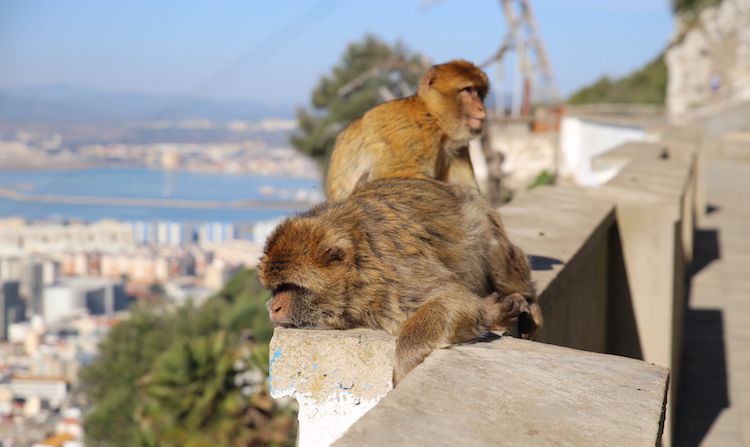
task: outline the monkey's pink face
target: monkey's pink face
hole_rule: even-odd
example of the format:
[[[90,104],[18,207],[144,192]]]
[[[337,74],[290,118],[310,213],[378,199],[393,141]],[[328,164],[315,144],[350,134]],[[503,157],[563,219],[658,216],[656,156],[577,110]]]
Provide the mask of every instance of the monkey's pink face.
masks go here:
[[[320,293],[304,285],[305,281],[299,281],[303,275],[285,275],[287,268],[291,273],[300,271],[290,263],[284,263],[280,270],[278,268],[280,264],[270,261],[262,263],[259,270],[261,281],[266,285],[269,281],[275,285],[271,289],[272,297],[266,304],[271,321],[278,326],[294,328],[331,329],[341,329],[341,316],[343,312],[344,304],[335,293],[330,293],[335,287],[325,290]],[[276,272],[272,274],[267,274],[269,265],[275,265]],[[313,277],[317,276],[313,269],[307,269],[306,273]],[[290,282],[290,276],[296,277],[295,282]]]
[[[466,126],[472,134],[476,134],[481,133],[483,126],[487,116],[480,89],[474,85],[469,85],[459,89],[457,100],[459,104],[459,109],[463,114],[463,119]]]
[[[314,311],[315,307],[310,304],[316,300],[314,296],[309,290],[290,284],[284,284],[272,291],[272,297],[266,304],[271,321],[276,325],[284,327],[305,328],[303,327],[324,328],[319,326],[320,317],[315,315]]]

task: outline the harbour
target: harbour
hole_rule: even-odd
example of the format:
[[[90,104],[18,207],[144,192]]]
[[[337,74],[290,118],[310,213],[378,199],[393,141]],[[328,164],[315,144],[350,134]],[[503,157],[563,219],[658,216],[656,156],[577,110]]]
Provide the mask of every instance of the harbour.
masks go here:
[[[98,168],[89,170],[31,171],[0,171],[0,217],[18,217],[35,220],[53,218],[77,219],[87,221],[110,219],[133,221],[163,220],[168,221],[213,221],[250,223],[271,220],[308,208],[324,199],[319,179],[287,177],[268,177],[256,175],[158,171],[142,168]]]

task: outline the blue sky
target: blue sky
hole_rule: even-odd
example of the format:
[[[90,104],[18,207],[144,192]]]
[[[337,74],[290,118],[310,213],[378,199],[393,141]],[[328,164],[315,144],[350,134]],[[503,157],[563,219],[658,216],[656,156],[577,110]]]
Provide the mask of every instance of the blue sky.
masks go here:
[[[436,64],[460,57],[480,64],[497,50],[506,30],[499,0],[326,0],[257,1],[253,0],[141,0],[119,1],[85,0],[0,0],[0,88],[62,84],[100,89],[174,95],[197,92],[204,97],[250,99],[272,103],[306,105],[318,79],[339,61],[347,43],[372,32],[390,43],[400,40],[413,50],[424,53]],[[668,0],[532,0],[532,5],[559,84],[564,96],[606,74],[619,77],[643,65],[666,47],[673,25]],[[490,66],[488,73],[492,77],[496,70]]]

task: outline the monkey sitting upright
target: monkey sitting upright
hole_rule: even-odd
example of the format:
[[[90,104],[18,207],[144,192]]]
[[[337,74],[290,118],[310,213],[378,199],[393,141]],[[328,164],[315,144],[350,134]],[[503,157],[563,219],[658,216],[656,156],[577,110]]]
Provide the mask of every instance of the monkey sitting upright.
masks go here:
[[[267,241],[259,268],[260,281],[273,295],[267,304],[272,322],[283,327],[322,329],[347,329],[359,327],[382,329],[397,336],[394,383],[399,381],[435,349],[478,339],[504,318],[523,318],[529,331],[533,332],[541,321],[541,315],[529,277],[529,264],[523,253],[509,242],[496,212],[477,194],[469,188],[431,180],[394,178],[367,182],[345,200],[325,202],[280,224]],[[490,311],[499,313],[489,320],[485,296],[493,303],[496,296],[516,295],[519,299],[502,303],[519,303],[526,308],[521,311],[513,306],[498,305]]]
[[[408,178],[429,178],[472,187],[478,191],[468,148],[469,141],[481,134],[486,115],[483,101],[489,89],[488,78],[479,68],[470,62],[455,60],[429,69],[420,82],[417,93],[409,97],[383,103],[366,112],[363,117],[355,121],[338,136],[330,161],[326,183],[327,197],[334,200],[343,198],[352,193],[357,186],[376,179],[397,177]]]

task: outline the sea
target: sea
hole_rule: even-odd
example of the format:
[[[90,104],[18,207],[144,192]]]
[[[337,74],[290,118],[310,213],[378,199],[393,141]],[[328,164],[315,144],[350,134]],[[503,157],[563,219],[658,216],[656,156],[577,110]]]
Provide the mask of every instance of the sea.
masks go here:
[[[288,210],[261,206],[254,208],[219,208],[215,209],[142,206],[119,206],[55,203],[22,202],[0,197],[0,217],[20,217],[28,219],[71,219],[89,221],[112,219],[131,221],[201,221],[239,223],[251,223],[271,220],[288,215],[300,209],[294,200],[323,201],[324,193],[320,180],[307,178],[274,177],[243,174],[202,173],[152,170],[143,168],[97,168],[76,170],[0,171],[0,188],[27,194],[70,196],[196,200],[226,202],[241,200],[258,200],[290,203]]]

